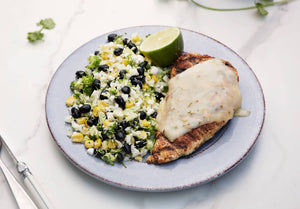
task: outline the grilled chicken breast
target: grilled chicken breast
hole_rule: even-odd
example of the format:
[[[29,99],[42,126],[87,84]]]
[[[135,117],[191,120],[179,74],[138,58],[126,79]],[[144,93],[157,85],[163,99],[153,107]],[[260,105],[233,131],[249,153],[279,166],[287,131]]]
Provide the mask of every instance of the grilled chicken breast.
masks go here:
[[[172,142],[167,139],[160,131],[157,131],[156,136],[156,142],[155,142],[152,154],[146,160],[147,163],[157,164],[161,164],[173,161],[183,156],[188,155],[192,153],[204,143],[208,140],[212,138],[216,132],[222,128],[228,121],[222,121],[220,122],[214,122],[202,125],[197,128],[191,130],[185,134],[177,138]],[[202,55],[195,53],[186,53],[178,58],[173,65],[171,71],[170,76],[171,78],[191,67],[201,62],[215,58],[207,55]],[[238,76],[237,71],[228,61],[222,60],[222,62],[230,68],[236,74],[237,80],[239,80]]]

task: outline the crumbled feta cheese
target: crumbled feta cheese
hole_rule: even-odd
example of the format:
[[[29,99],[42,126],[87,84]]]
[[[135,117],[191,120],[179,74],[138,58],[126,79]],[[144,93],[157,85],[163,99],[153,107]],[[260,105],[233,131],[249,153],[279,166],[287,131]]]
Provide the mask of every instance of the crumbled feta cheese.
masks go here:
[[[89,148],[88,150],[87,148],[87,153],[92,156],[94,155],[94,148]]]
[[[69,115],[65,117],[65,122],[67,123],[71,123],[72,121],[72,117],[73,116]]]
[[[131,149],[132,157],[135,157],[140,154],[139,150],[134,147],[136,146],[132,145],[131,144]]]
[[[83,126],[85,125],[80,125],[78,124],[74,121],[71,122],[72,127],[75,131],[82,132]]]

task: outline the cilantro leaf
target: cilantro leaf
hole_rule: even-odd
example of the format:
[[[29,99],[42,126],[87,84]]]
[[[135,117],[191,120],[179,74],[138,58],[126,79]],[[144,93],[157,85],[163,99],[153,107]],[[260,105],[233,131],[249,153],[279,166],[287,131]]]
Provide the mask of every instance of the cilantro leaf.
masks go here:
[[[54,28],[55,26],[55,25],[54,21],[50,18],[45,18],[47,19],[39,20],[41,21],[37,23],[37,26],[42,26],[42,28],[40,30],[32,32],[28,32],[27,38],[31,43],[35,42],[39,40],[43,40],[44,35],[45,34],[41,32],[45,29],[49,30]]]
[[[48,29],[49,30],[54,28],[56,24],[55,23],[52,18],[45,18],[47,19],[42,20],[38,23],[37,24],[38,26],[42,26],[44,29]]]
[[[38,40],[43,40],[44,34],[39,31],[34,31],[36,32],[29,32],[27,38],[30,42],[34,42]]]

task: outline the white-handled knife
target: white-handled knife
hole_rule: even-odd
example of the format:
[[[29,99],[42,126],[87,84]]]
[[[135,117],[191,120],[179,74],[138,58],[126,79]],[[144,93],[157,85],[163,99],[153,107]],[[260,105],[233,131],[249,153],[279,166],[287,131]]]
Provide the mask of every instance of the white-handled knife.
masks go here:
[[[24,184],[27,188],[30,196],[36,205],[39,209],[53,209],[53,206],[51,205],[43,191],[40,188],[40,187],[30,171],[28,167],[25,163],[18,160],[5,142],[1,135],[0,134],[0,139],[2,143],[11,157],[15,162],[17,166],[17,171],[21,174],[22,174],[24,180]]]

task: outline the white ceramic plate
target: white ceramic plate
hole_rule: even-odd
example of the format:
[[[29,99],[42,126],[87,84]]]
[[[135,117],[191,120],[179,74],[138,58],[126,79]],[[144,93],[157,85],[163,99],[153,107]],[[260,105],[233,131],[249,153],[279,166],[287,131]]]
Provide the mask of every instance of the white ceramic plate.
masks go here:
[[[195,52],[208,55],[229,61],[238,71],[240,82],[240,87],[243,97],[242,108],[251,111],[250,117],[234,118],[209,141],[201,147],[192,155],[164,165],[151,165],[134,161],[126,162],[127,169],[118,163],[114,166],[108,165],[101,160],[87,154],[86,150],[82,144],[74,144],[66,135],[71,126],[64,122],[65,117],[69,114],[64,101],[72,94],[69,87],[71,81],[75,79],[75,72],[83,68],[88,64],[87,57],[93,53],[99,46],[107,41],[107,34],[104,34],[88,42],[75,51],[62,63],[54,75],[48,88],[46,99],[46,113],[48,125],[52,135],[59,148],[63,151],[64,155],[77,167],[88,174],[97,179],[112,185],[132,190],[147,191],[167,191],[178,190],[193,187],[210,181],[224,174],[233,168],[245,158],[255,143],[259,135],[263,125],[265,112],[265,106],[263,93],[260,85],[254,73],[244,60],[236,53],[221,43],[205,35],[189,30],[181,29],[184,41],[184,52]],[[143,37],[165,28],[167,26],[140,26],[122,29],[113,32],[121,35],[130,36],[130,34],[136,33]]]

